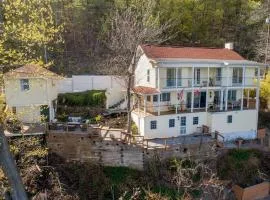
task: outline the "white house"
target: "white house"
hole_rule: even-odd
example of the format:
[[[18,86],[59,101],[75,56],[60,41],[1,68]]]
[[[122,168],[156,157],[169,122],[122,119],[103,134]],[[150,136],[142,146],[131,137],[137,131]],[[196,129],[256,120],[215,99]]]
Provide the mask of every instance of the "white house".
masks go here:
[[[55,115],[58,93],[79,92],[90,90],[106,90],[106,108],[115,108],[126,109],[126,98],[125,81],[121,77],[111,76],[80,75],[76,76],[72,76],[72,78],[67,78],[61,77],[54,73],[46,69],[39,66],[30,64],[8,72],[4,74],[4,83],[6,95],[6,102],[8,106],[17,116],[22,122],[31,123],[41,122],[43,115],[49,121],[55,119]]]
[[[134,108],[132,112],[132,118],[138,127],[139,133],[147,138],[170,137],[191,134],[197,131],[200,126],[205,125],[209,127],[211,131],[219,131],[227,139],[233,139],[237,137],[249,138],[256,137],[259,103],[259,92],[260,84],[258,80],[263,72],[266,65],[255,62],[246,60],[233,50],[231,45],[226,44],[224,48],[204,48],[182,47],[170,47],[162,46],[142,45],[138,47],[139,60],[135,69],[135,73],[133,93]]]
[[[55,116],[54,103],[57,98],[58,92],[58,83],[61,77],[54,73],[48,70],[37,65],[29,64],[8,72],[4,74],[4,81],[5,89],[6,103],[12,111],[21,121],[29,123],[34,123],[42,121],[42,116],[44,116],[44,120],[52,120]]]

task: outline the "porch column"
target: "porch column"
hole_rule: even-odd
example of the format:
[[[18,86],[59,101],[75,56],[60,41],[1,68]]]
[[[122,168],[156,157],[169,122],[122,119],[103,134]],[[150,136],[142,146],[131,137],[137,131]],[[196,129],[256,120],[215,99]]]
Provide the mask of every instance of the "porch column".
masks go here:
[[[174,87],[178,88],[178,68],[176,68],[175,72],[176,74],[175,73],[176,82],[175,80],[176,86]]]
[[[192,89],[194,86],[194,66],[192,66]]]
[[[144,95],[144,115],[146,112],[146,97],[148,96]]]
[[[191,112],[193,112],[194,104],[194,90],[192,87],[191,98]]]
[[[245,81],[246,77],[245,76],[246,72],[246,68],[247,67],[243,66],[242,75],[242,80],[243,78],[242,83],[242,87],[245,87],[245,85],[246,79]]]
[[[228,86],[225,91],[225,111],[229,110],[228,109]]]
[[[157,80],[158,84],[157,82],[159,91],[160,89],[160,68],[158,66],[157,70],[158,74],[157,72]]]
[[[260,68],[258,67],[257,81],[256,96],[256,109],[258,112],[259,106],[259,95],[260,81]]]
[[[242,83],[242,88],[241,103],[241,110],[243,110],[243,102],[244,94],[245,80],[245,74],[246,68],[247,67],[243,66],[242,75],[242,80],[243,78]]]
[[[132,96],[132,106],[134,109],[135,101],[135,93],[133,93]]]
[[[191,99],[191,112],[193,112],[194,104],[194,66],[192,66],[192,84]]]
[[[206,108],[205,109],[207,113],[208,108],[208,104],[209,92],[209,88],[208,90],[209,86],[209,78],[210,80],[209,73],[210,75],[209,71],[209,67],[208,65],[207,79],[207,85],[206,98]]]
[[[242,88],[241,102],[241,110],[243,110],[243,106],[244,92],[244,88]]]
[[[250,89],[247,89],[247,108],[249,108],[249,99],[250,93]]]
[[[220,91],[220,111],[224,110],[223,109],[223,103],[224,95],[224,91],[222,88]]]
[[[228,94],[229,80],[230,77],[229,72],[230,72],[229,69],[230,69],[227,65],[226,70],[227,68],[227,78],[226,76],[227,82],[226,80],[227,84],[226,82],[225,98],[225,111],[229,110],[228,109]]]
[[[160,95],[162,94],[158,94],[158,115],[160,115]]]

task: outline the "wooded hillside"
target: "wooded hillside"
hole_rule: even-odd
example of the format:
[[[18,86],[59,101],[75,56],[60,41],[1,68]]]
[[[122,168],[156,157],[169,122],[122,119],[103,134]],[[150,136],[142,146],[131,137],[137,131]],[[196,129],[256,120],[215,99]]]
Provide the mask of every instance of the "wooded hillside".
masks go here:
[[[149,1],[141,0],[35,0],[28,1],[21,0],[8,0],[1,3],[1,13],[0,64],[6,67],[13,67],[30,62],[46,63],[51,65],[53,70],[64,74],[97,73],[102,73],[103,62],[112,54],[117,54],[107,45],[113,25],[111,19],[113,19],[116,11],[121,14],[128,8],[132,10],[138,23],[142,23],[147,26],[148,21],[142,22],[141,14]],[[172,25],[163,34],[171,36],[162,44],[193,46],[223,47],[225,42],[234,42],[236,51],[246,58],[260,61],[264,60],[267,27],[265,23],[269,7],[267,1],[259,0],[156,0],[149,11],[153,14],[148,20],[154,19],[156,26],[161,26],[169,21]]]

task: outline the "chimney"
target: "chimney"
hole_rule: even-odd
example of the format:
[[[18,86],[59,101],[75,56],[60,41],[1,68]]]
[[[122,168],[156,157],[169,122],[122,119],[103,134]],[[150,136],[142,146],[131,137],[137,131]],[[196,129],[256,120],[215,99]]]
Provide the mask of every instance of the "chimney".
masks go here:
[[[234,46],[233,48],[233,43],[231,42],[227,43],[225,43],[225,49],[233,50]]]

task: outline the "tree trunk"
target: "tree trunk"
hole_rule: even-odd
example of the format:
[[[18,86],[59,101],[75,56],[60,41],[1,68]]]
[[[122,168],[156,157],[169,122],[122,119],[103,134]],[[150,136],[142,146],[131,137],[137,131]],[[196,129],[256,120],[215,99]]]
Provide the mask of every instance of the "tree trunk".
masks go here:
[[[131,131],[131,90],[132,74],[130,73],[128,73],[128,80],[127,95],[127,115],[128,119],[127,124],[127,132],[130,133]]]
[[[0,127],[0,163],[7,178],[11,187],[11,194],[12,200],[26,200],[28,199],[20,176],[18,172],[12,155],[10,152],[9,146],[7,142],[7,140],[4,134],[3,129],[4,128]]]

